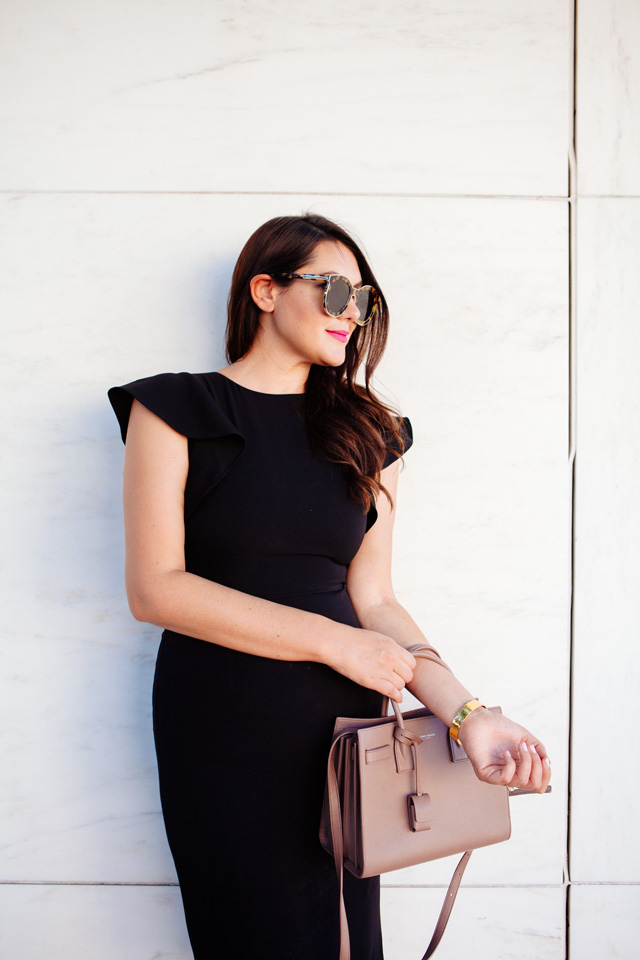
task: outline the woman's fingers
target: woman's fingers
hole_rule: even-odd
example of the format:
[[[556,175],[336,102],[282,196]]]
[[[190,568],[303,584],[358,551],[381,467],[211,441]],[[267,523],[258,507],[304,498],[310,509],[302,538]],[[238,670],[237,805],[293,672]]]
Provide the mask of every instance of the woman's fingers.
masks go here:
[[[387,691],[384,695],[388,696],[391,699],[398,703],[401,703],[403,699],[402,688],[399,688],[393,684],[389,682]]]
[[[469,725],[466,720],[461,730],[463,746],[479,778],[490,783],[500,784],[515,788],[544,792],[549,784],[551,773],[551,765],[545,747],[527,730],[500,713],[480,710],[473,713]]]
[[[401,674],[398,667],[396,669],[390,679],[390,683],[393,687],[398,695],[393,697],[398,701],[396,702],[401,702],[403,698],[403,692],[407,683],[412,679],[411,672],[407,677],[407,671],[403,670]]]
[[[531,772],[534,768],[535,762],[533,755],[529,750],[525,741],[521,741],[514,755],[509,749],[505,749],[502,754],[502,762],[498,764],[489,764],[484,770],[486,777],[481,774],[480,778],[491,782],[498,783],[513,788],[522,788],[530,786]],[[538,757],[538,764],[542,763]]]
[[[402,701],[402,689],[411,681],[416,661],[412,654],[392,639],[382,634],[364,629],[353,629],[348,641],[336,647],[334,659],[327,661],[333,668],[358,684],[374,690],[398,702]]]
[[[398,676],[404,685],[410,682],[413,678],[413,669],[408,665],[401,661],[395,665],[395,675]]]
[[[551,775],[551,766],[550,761],[542,744],[529,743],[524,739],[519,745],[519,761],[516,772],[511,781],[507,780],[508,785],[513,787],[530,789],[542,793],[547,789]],[[541,757],[540,749],[544,753]]]
[[[513,778],[517,769],[517,765],[515,759],[509,750],[506,750],[504,754],[504,764],[502,774],[502,781],[508,784]]]
[[[417,664],[417,660],[410,651],[399,645],[400,655],[404,662],[407,664],[413,674],[413,672]]]
[[[414,671],[411,667],[404,665],[399,672],[403,679],[404,683],[409,683],[413,680],[414,676]]]
[[[405,682],[409,682],[413,677],[413,672],[416,665],[415,658],[406,650],[394,641],[389,640],[389,645],[384,648],[382,652],[382,659],[385,665],[391,670],[396,672],[402,677]]]
[[[381,675],[380,680],[384,683],[390,683],[394,688],[392,693],[385,692],[387,690],[380,689],[385,695],[390,696],[399,703],[402,699],[402,689],[413,679],[413,669],[416,663],[415,658],[401,646],[390,640],[388,647],[381,651],[380,662]]]
[[[543,794],[549,783],[551,775],[551,766],[550,761],[542,744],[536,744],[530,747],[530,751],[532,759],[532,768],[530,778],[530,788]]]
[[[523,788],[528,785],[531,773],[532,765],[532,756],[525,739],[519,745],[519,762],[516,775],[511,785],[516,787]]]
[[[528,786],[532,789],[539,789],[542,779],[542,761],[536,749],[535,744],[529,744],[529,754],[531,758],[531,767]]]
[[[542,762],[543,771],[542,781],[539,793],[544,793],[546,790],[549,784],[551,776],[551,763],[549,757],[545,756]]]
[[[541,759],[541,760],[548,759],[548,755],[545,746],[540,741],[536,741],[534,744],[536,751]]]

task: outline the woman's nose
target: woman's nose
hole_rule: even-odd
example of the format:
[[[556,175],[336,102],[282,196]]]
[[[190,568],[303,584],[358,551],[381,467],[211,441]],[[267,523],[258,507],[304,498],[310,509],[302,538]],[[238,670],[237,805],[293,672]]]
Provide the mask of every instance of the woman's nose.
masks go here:
[[[345,310],[341,316],[343,318],[355,323],[360,319],[360,312],[355,300],[355,292],[351,297]]]

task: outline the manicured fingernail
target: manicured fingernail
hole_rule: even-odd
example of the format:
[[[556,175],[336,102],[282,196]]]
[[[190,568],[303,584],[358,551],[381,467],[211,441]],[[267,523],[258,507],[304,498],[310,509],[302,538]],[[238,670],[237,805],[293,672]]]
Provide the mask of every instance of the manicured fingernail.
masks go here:
[[[528,752],[528,747],[526,741],[523,741],[521,745],[521,748],[526,752]]]
[[[508,750],[507,750],[504,752],[504,756],[507,758],[512,759],[512,755],[510,751]]]
[[[549,757],[545,757],[543,761],[544,766],[548,767],[552,766],[551,765]]]

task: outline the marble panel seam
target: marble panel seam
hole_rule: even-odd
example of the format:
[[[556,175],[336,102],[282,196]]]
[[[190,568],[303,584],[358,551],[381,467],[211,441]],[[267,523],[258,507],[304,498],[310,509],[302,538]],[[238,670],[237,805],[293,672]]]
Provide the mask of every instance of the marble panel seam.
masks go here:
[[[23,886],[55,886],[130,887],[168,888],[180,886],[177,882],[106,881],[84,881],[80,880],[58,881],[8,881],[0,880],[0,887]],[[463,884],[463,889],[561,889],[567,886],[640,886],[640,883],[626,882],[622,881],[614,882],[599,881],[589,882],[584,881],[577,883],[494,883],[475,883]],[[448,883],[434,884],[388,884],[383,881],[380,885],[385,889],[416,889],[420,890],[441,889],[447,889]]]
[[[597,193],[587,193],[579,192],[576,197],[587,199],[604,200],[618,199],[616,200],[627,200],[640,199],[640,194],[617,194],[611,193],[607,194]]]
[[[569,885],[572,887],[609,887],[613,886],[626,887],[640,887],[640,881],[622,881],[595,880],[591,881],[571,881]]]
[[[561,889],[568,886],[569,882],[549,883],[529,883],[524,882],[520,883],[461,883],[461,889]],[[382,881],[380,886],[385,889],[447,889],[448,883],[434,884],[389,884]]]
[[[553,195],[523,194],[506,194],[436,193],[370,192],[354,192],[295,190],[291,191],[255,190],[242,191],[232,190],[92,190],[23,189],[17,188],[0,188],[0,195],[43,196],[69,195],[74,196],[275,196],[354,197],[389,199],[500,200],[566,202],[570,199],[569,193]],[[627,194],[620,199],[630,199]]]
[[[178,882],[144,881],[94,881],[72,880],[63,881],[47,880],[0,880],[0,886],[89,886],[128,887],[179,887]]]

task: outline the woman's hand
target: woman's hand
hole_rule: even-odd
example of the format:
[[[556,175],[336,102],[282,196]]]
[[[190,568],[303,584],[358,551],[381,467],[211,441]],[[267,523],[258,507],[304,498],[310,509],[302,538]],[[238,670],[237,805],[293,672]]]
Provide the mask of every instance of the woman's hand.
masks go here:
[[[526,729],[500,713],[483,709],[475,709],[464,721],[459,732],[459,739],[479,779],[488,783],[528,789],[541,793],[545,791],[549,783],[551,772],[550,762],[544,745]]]
[[[383,695],[401,703],[403,689],[412,679],[416,661],[412,654],[389,637],[371,630],[355,628],[334,652],[329,664],[335,670],[362,686],[375,690]]]

